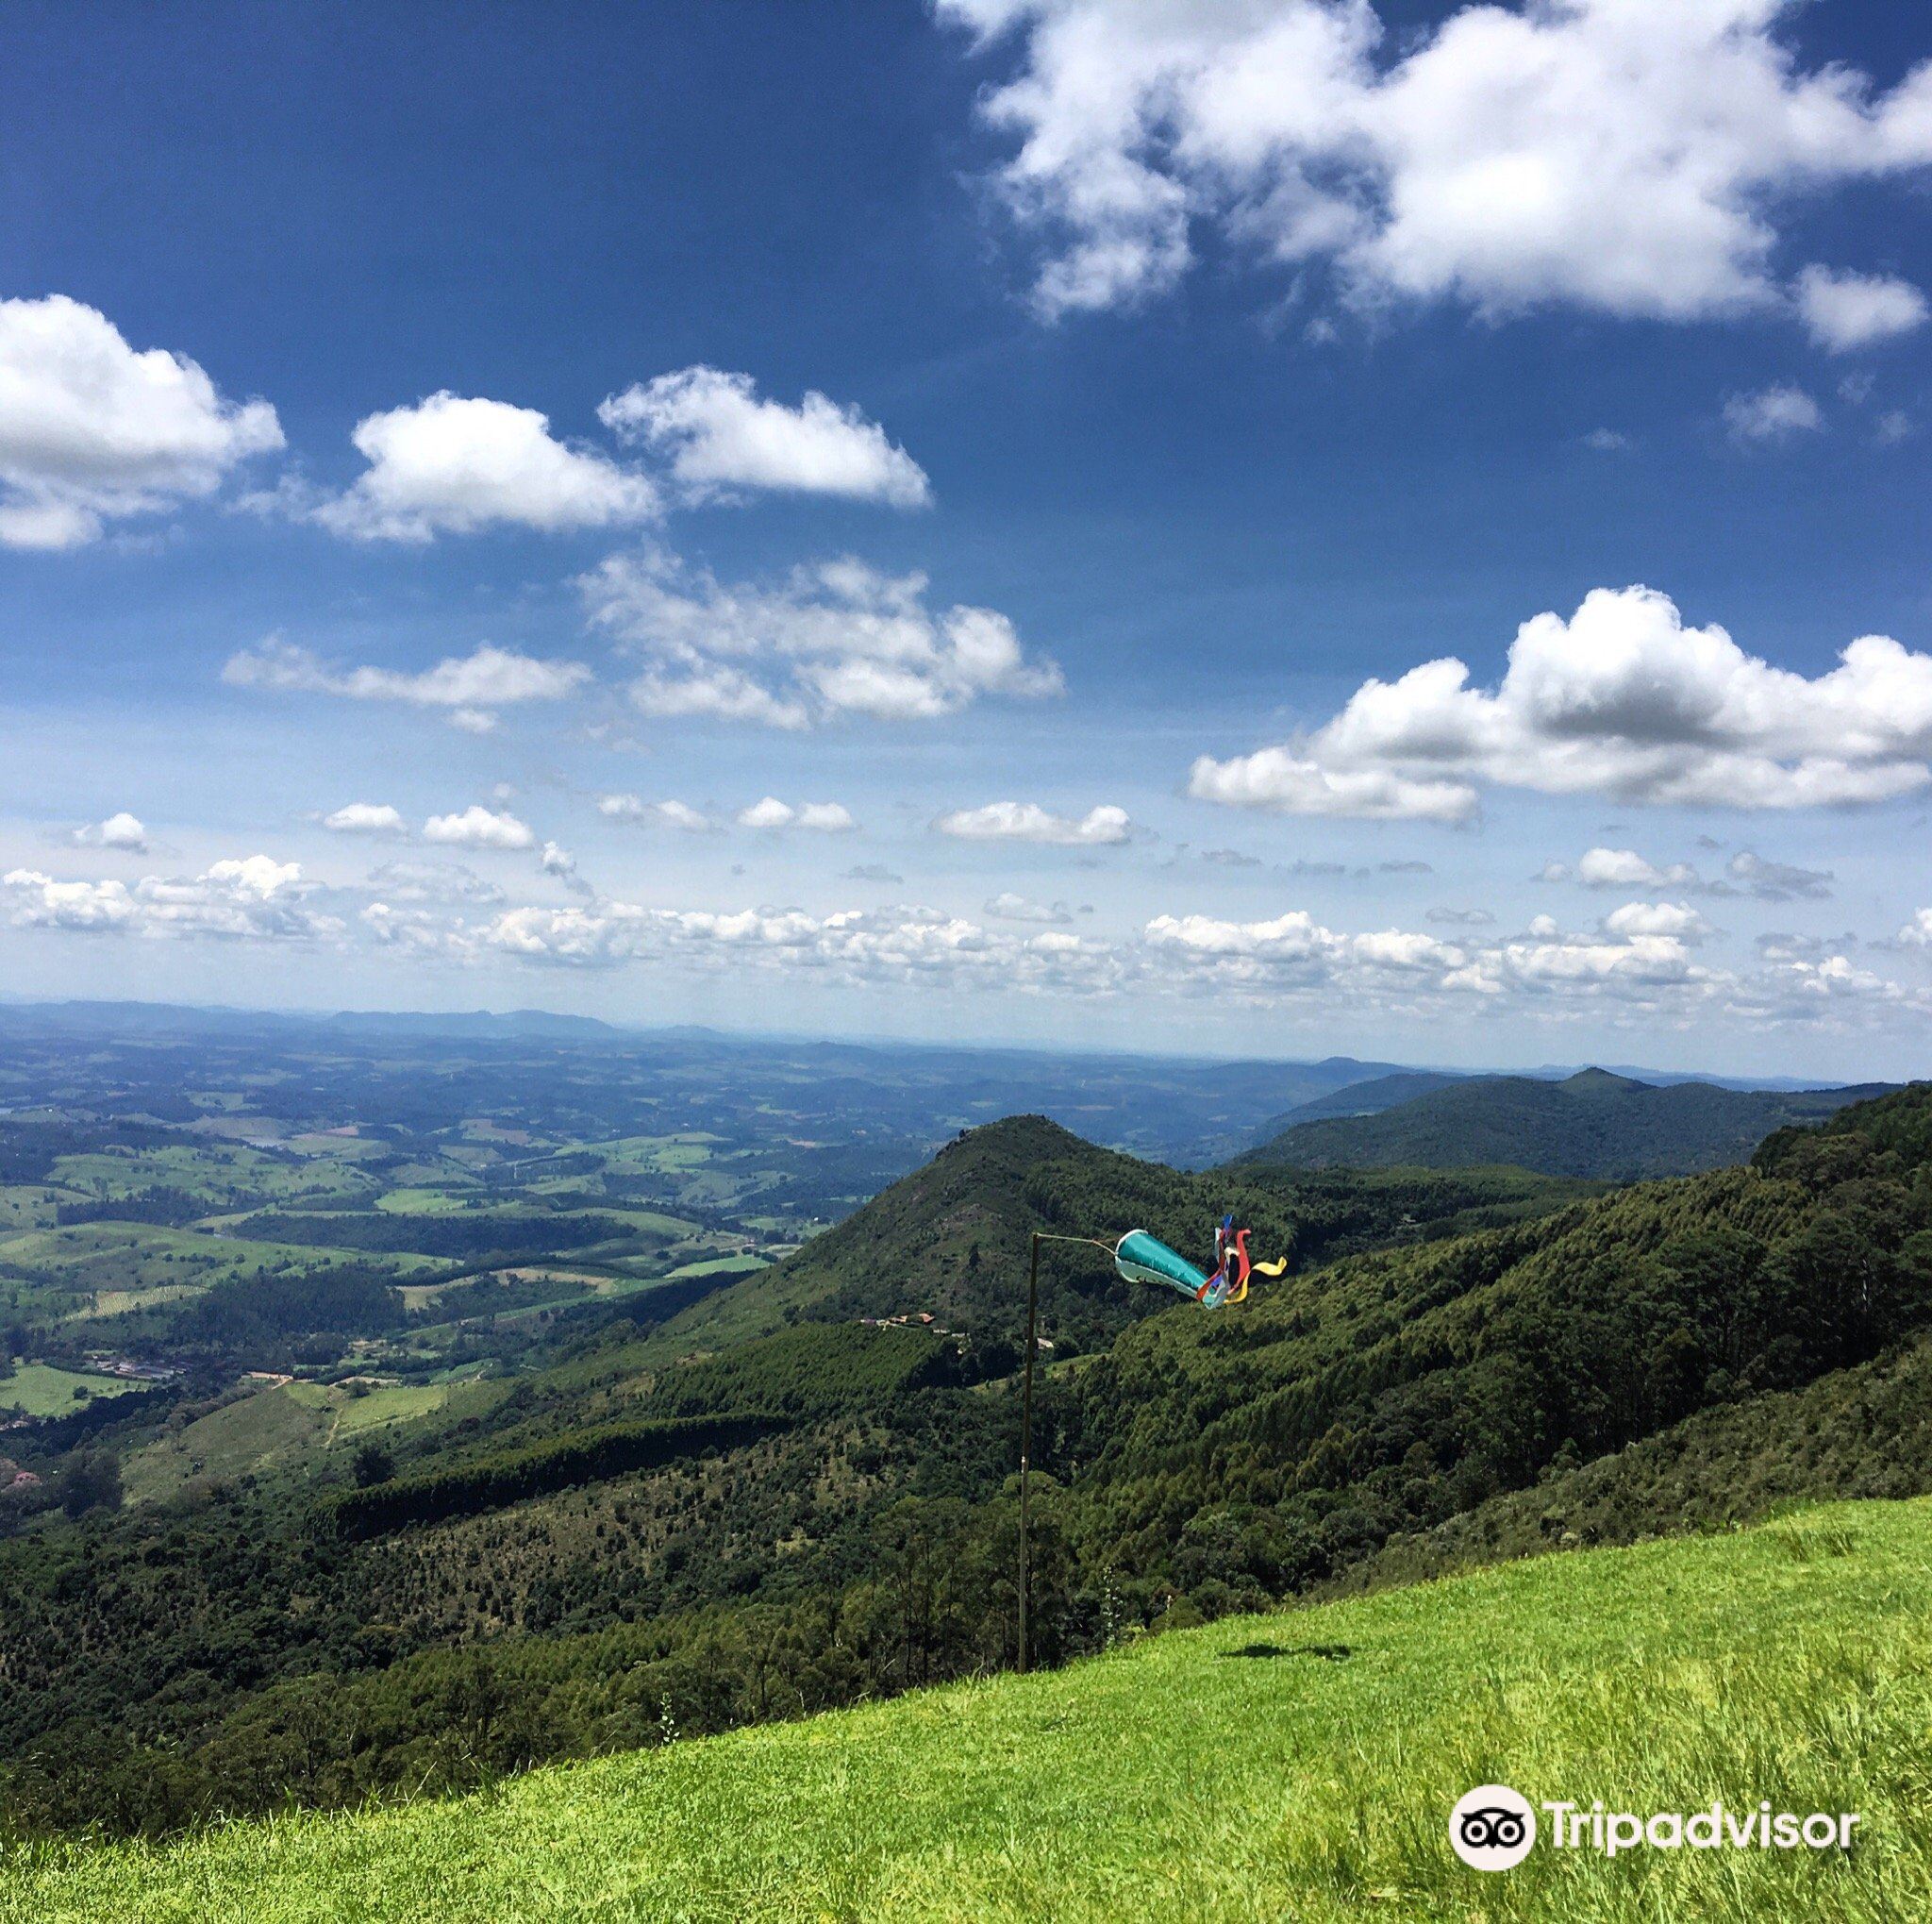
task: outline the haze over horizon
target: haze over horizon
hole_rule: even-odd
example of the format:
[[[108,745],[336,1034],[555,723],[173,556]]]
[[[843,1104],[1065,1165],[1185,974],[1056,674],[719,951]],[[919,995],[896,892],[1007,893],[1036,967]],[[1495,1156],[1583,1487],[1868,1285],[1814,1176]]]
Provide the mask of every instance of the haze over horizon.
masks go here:
[[[426,1010],[544,1008],[648,1025],[1249,1057],[1345,1055],[1468,1068],[1598,1062],[1852,1081],[1924,1073],[1932,989],[1932,622],[1924,562],[1932,372],[1932,62],[1917,22],[1884,5],[1580,0],[1554,6],[946,0],[930,7],[578,9],[274,21],[239,7],[120,18],[112,41],[54,8],[0,29],[10,219],[0,240],[0,983],[13,995]]]

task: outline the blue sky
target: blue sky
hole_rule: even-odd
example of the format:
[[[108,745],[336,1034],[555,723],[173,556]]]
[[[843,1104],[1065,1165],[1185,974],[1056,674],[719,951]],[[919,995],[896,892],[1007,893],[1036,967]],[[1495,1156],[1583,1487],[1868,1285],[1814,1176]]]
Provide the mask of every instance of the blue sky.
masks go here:
[[[0,65],[0,980],[9,990],[333,1006],[551,1006],[639,1020],[1493,1063],[1589,1060],[1843,1075],[1920,1070],[1932,990],[1932,638],[1924,573],[1932,38],[1906,8],[1735,0],[1587,0],[1535,11],[1288,0],[949,0],[946,5],[353,8],[308,23],[254,9],[16,8]]]

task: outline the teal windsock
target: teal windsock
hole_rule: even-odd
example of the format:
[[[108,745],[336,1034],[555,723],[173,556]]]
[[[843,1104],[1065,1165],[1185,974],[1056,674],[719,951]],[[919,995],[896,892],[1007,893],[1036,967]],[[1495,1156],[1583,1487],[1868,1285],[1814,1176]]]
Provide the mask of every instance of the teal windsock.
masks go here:
[[[1122,1237],[1113,1253],[1119,1273],[1129,1281],[1166,1285],[1197,1301],[1210,1301],[1210,1278],[1180,1254],[1143,1230],[1136,1230]]]

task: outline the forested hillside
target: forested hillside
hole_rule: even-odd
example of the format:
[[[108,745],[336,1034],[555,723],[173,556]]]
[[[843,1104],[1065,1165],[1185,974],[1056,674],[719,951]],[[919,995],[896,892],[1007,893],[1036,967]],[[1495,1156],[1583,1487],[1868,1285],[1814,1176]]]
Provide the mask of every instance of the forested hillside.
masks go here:
[[[769,1320],[789,1313],[833,1318],[929,1312],[943,1323],[1008,1342],[1021,1332],[1030,1230],[1112,1242],[1130,1229],[1144,1228],[1210,1267],[1214,1226],[1229,1212],[1253,1230],[1256,1253],[1290,1259],[1298,1270],[1369,1246],[1462,1233],[1543,1213],[1592,1193],[1591,1185],[1504,1172],[1293,1173],[1245,1164],[1192,1175],[1098,1148],[1043,1118],[1022,1116],[967,1133],[917,1171],[808,1246],[777,1274],[715,1302],[679,1326],[701,1333],[709,1320],[742,1319],[748,1303],[760,1302]],[[1120,1280],[1106,1251],[1060,1244],[1042,1248],[1041,1278],[1042,1311],[1062,1355],[1099,1348],[1152,1307],[1145,1292]]]
[[[1877,1085],[1814,1092],[1736,1091],[1699,1081],[1656,1086],[1592,1068],[1557,1082],[1522,1077],[1477,1077],[1447,1080],[1371,1113],[1357,1113],[1350,1098],[1370,1109],[1376,1084],[1344,1092],[1328,1117],[1300,1120],[1238,1160],[1241,1166],[1468,1168],[1507,1164],[1550,1175],[1627,1180],[1698,1173],[1743,1160],[1774,1128],[1824,1118],[1848,1103],[1886,1093]],[[1386,1078],[1391,1087],[1427,1082],[1429,1078]]]
[[[8,1447],[45,1465],[73,1499],[0,1548],[0,1806],[14,1831],[167,1831],[215,1814],[464,1786],[506,1769],[796,1714],[1010,1664],[1016,1638],[1017,1344],[1030,1228],[1103,1236],[1143,1226],[1199,1254],[1224,1208],[1295,1259],[1288,1276],[1217,1314],[1116,1282],[1100,1249],[1062,1251],[1046,1275],[1036,1436],[1034,1649],[1048,1664],[1105,1647],[1133,1625],[1166,1630],[1295,1594],[1583,1538],[1656,1533],[1802,1495],[1928,1488],[1920,1343],[1932,1334],[1932,1088],[1921,1086],[1770,1139],[1746,1166],[1610,1192],[1495,1172],[1180,1174],[1098,1150],[1035,1118],[977,1129],[797,1255],[644,1328],[617,1313],[564,1318],[501,1374],[437,1387],[415,1415],[356,1430],[353,1389],[295,1382],[199,1404],[178,1397]],[[223,1473],[169,1482],[170,1465],[221,1450]],[[122,1473],[158,1494],[116,1510]],[[882,1314],[932,1315],[932,1326],[865,1327]],[[313,1428],[255,1424],[280,1404]]]

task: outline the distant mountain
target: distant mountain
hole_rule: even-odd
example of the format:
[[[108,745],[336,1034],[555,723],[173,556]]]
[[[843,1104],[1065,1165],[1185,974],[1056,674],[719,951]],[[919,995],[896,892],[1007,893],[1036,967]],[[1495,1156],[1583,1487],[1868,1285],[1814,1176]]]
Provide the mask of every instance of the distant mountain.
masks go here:
[[[562,1041],[619,1037],[623,1032],[598,1018],[536,1010],[506,1012],[341,1012],[328,1018],[328,1026],[339,1032],[366,1036],[418,1037],[442,1035],[463,1038],[523,1038]]]
[[[1257,1143],[1266,1145],[1286,1129],[1305,1122],[1374,1114],[1422,1096],[1472,1079],[1468,1075],[1443,1071],[1407,1070],[1364,1079],[1304,1102],[1267,1122],[1257,1132]]]
[[[1468,1168],[1509,1164],[1548,1175],[1622,1180],[1699,1173],[1743,1160],[1771,1131],[1785,1125],[1823,1120],[1847,1104],[1885,1093],[1887,1084],[1808,1092],[1740,1092],[1699,1081],[1656,1086],[1598,1069],[1588,1069],[1556,1082],[1525,1077],[1480,1077],[1447,1081],[1371,1113],[1337,1113],[1352,1100],[1371,1102],[1375,1088],[1410,1079],[1400,1077],[1341,1092],[1325,1115],[1298,1121],[1241,1160],[1238,1166]]]
[[[247,1037],[285,1033],[290,1028],[309,1028],[364,1038],[415,1039],[436,1037],[554,1040],[560,1041],[618,1037],[622,1031],[596,1018],[532,1010],[508,1012],[322,1012],[272,1011],[128,1001],[81,1000],[40,1002],[13,1000],[0,1006],[0,1025],[29,1031],[78,1032],[127,1037],[191,1035],[195,1036]]]
[[[1022,1326],[1029,1233],[1039,1228],[1060,1239],[1043,1245],[1041,1277],[1041,1327],[1052,1326],[1063,1350],[1102,1347],[1129,1324],[1176,1299],[1118,1279],[1108,1250],[1085,1244],[1142,1227],[1202,1265],[1210,1267],[1213,1227],[1230,1211],[1251,1230],[1257,1257],[1289,1256],[1296,1272],[1344,1254],[1511,1224],[1549,1213],[1593,1192],[1593,1186],[1515,1172],[1293,1173],[1243,1163],[1190,1173],[1097,1146],[1041,1116],[1023,1114],[973,1129],[779,1265],[722,1291],[675,1319],[670,1330],[686,1348],[709,1348],[768,1333],[797,1318],[833,1320],[924,1312],[974,1337],[1010,1339]]]

